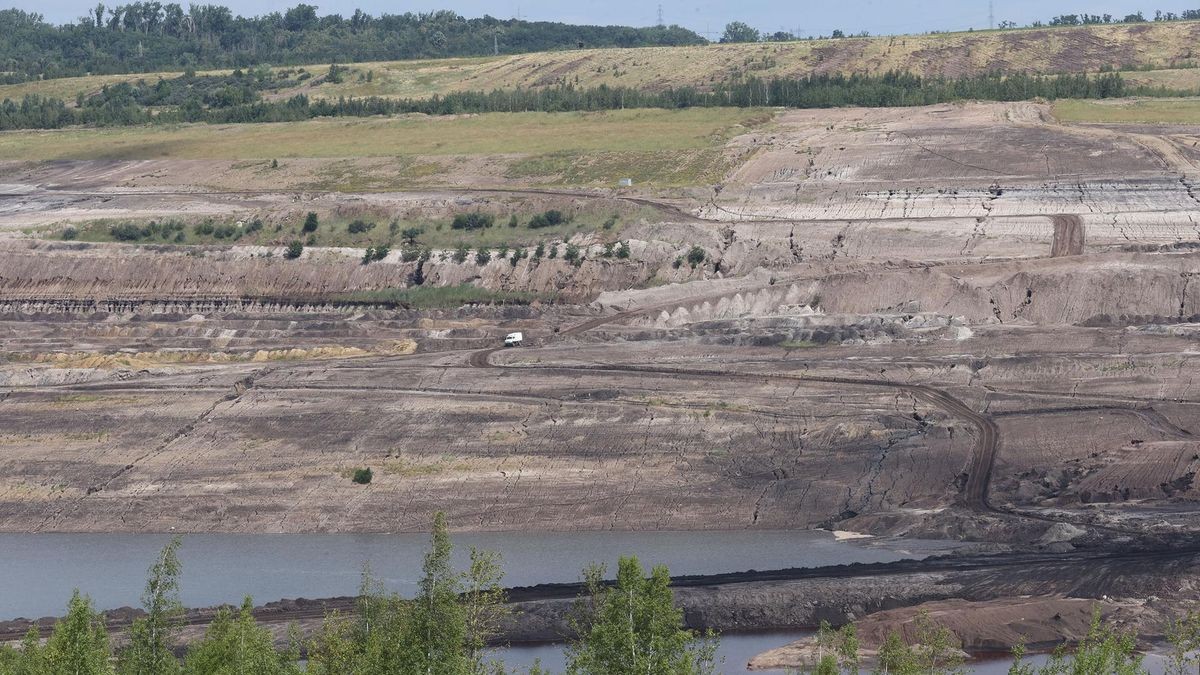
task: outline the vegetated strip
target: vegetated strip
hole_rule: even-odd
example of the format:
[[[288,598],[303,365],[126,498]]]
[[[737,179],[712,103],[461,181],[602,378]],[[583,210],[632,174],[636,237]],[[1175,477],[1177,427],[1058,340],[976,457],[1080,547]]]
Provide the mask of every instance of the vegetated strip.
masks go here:
[[[1197,93],[1163,87],[1130,87],[1119,73],[1042,75],[992,73],[955,78],[931,77],[890,71],[881,75],[811,75],[795,78],[747,79],[715,85],[710,91],[687,86],[654,91],[603,85],[589,89],[566,85],[548,88],[457,92],[425,98],[391,98],[377,97],[322,99],[299,94],[282,101],[265,101],[260,92],[275,86],[270,77],[244,76],[240,97],[203,97],[197,92],[175,106],[164,106],[164,89],[198,87],[196,75],[186,75],[154,84],[125,82],[105,87],[94,95],[79,98],[76,108],[59,99],[27,94],[21,102],[6,100],[0,106],[0,130],[62,128],[76,125],[119,126],[192,122],[220,123],[287,122],[323,117],[359,117],[413,113],[436,115],[475,114],[493,112],[559,112],[620,110],[637,108],[754,107],[828,108],[849,106],[872,107],[906,107],[965,100],[1020,101],[1035,99],[1104,99],[1130,96],[1175,97]]]
[[[446,308],[474,304],[509,305],[528,305],[535,302],[553,303],[556,296],[523,291],[492,290],[468,284],[442,287],[418,286],[407,288],[392,288],[368,291],[359,291],[335,295],[329,302],[333,304],[357,306],[362,305],[391,308],[420,309]]]

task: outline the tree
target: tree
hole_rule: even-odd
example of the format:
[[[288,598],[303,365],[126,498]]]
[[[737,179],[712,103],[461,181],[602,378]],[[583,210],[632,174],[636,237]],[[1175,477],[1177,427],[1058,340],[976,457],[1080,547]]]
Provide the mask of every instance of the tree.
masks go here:
[[[921,672],[913,649],[901,639],[898,633],[894,631],[889,633],[878,651],[878,666],[877,675],[914,675]]]
[[[465,611],[459,600],[462,584],[460,575],[454,573],[450,559],[452,549],[445,514],[440,512],[435,514],[429,552],[425,556],[418,594],[412,603],[402,642],[407,647],[398,668],[401,672],[452,675],[470,671],[465,647],[467,637]]]
[[[163,548],[154,564],[149,568],[147,583],[141,600],[146,615],[134,621],[129,632],[129,644],[121,654],[119,669],[122,675],[166,675],[179,671],[179,664],[171,649],[174,639],[182,627],[184,609],[179,596],[179,579],[181,568],[177,553],[182,541],[177,535]]]
[[[1024,647],[1019,644],[1014,651],[1014,662],[1009,671],[1011,675],[1146,675],[1147,671],[1142,666],[1142,658],[1136,653],[1136,641],[1132,635],[1119,632],[1104,623],[1099,608],[1095,608],[1087,634],[1072,654],[1061,648],[1056,651],[1046,665],[1036,669],[1023,663]]]
[[[221,608],[205,633],[203,640],[190,648],[185,659],[183,671],[186,675],[246,674],[265,675],[299,675],[299,651],[294,649],[281,653],[277,651],[270,631],[258,625],[253,616],[253,603],[250,597],[246,597],[236,617],[228,608]]]
[[[403,242],[408,246],[412,246],[416,245],[418,239],[424,232],[423,228],[415,227],[410,227],[402,230],[400,234]]]
[[[1200,614],[1194,613],[1189,613],[1182,618],[1172,619],[1169,623],[1165,632],[1170,647],[1166,672],[1170,675],[1189,675],[1200,670],[1200,622]]]
[[[476,673],[495,670],[497,664],[486,662],[486,648],[499,632],[500,623],[507,612],[505,602],[506,594],[501,584],[503,574],[498,553],[472,548],[470,556],[470,567],[465,578],[465,587],[462,597],[465,624],[467,659],[472,671]]]
[[[41,666],[37,672],[54,673],[66,673],[72,675],[106,675],[112,673],[110,646],[102,615],[93,609],[90,599],[75,590],[69,603],[67,615],[57,622],[44,648],[39,653],[31,654],[31,660]]]
[[[292,240],[287,246],[284,255],[285,259],[297,259],[302,255],[304,248],[304,244],[298,240]]]
[[[711,634],[703,638],[683,628],[683,612],[674,606],[669,574],[666,566],[655,566],[648,580],[637,557],[623,557],[619,560],[616,584],[608,587],[602,581],[604,568],[596,565],[584,571],[590,596],[582,600],[574,626],[580,638],[568,648],[568,674],[618,675],[641,673],[667,673],[683,675],[714,672],[716,640]]]
[[[732,22],[726,25],[723,35],[720,39],[720,43],[736,43],[759,42],[761,39],[760,31],[743,22]]]
[[[302,228],[302,233],[311,233],[316,231],[319,226],[319,222],[317,214],[314,212],[308,212],[304,221]]]

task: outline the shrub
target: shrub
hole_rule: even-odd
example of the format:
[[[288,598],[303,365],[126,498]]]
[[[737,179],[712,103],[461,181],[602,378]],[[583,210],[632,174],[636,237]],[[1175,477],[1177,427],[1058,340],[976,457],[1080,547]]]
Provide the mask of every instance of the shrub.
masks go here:
[[[689,251],[686,257],[686,260],[693,269],[706,261],[707,255],[704,249],[698,246],[693,246]]]
[[[110,227],[110,233],[113,238],[119,241],[137,241],[150,235],[149,229],[140,227],[132,223],[125,223]]]
[[[513,228],[518,227],[519,223],[517,216],[514,213],[510,218],[508,222],[508,227]]]
[[[561,211],[552,209],[540,214],[533,216],[529,222],[528,227],[532,229],[538,229],[556,226],[570,221]]]
[[[374,229],[377,223],[364,221],[359,219],[357,219],[348,224],[347,229],[350,234],[359,234],[367,232]]]
[[[307,233],[315,232],[319,226],[319,222],[317,214],[314,212],[308,212],[304,221],[302,228],[302,232]]]
[[[62,231],[61,235],[61,239],[68,241],[74,240],[78,237],[78,232],[75,227],[68,226]]]
[[[255,218],[250,224],[246,226],[245,231],[248,235],[263,230],[263,223],[261,219]]]
[[[615,252],[617,258],[622,259],[626,259],[630,258],[631,253],[630,248],[628,242],[620,242]]]
[[[564,259],[577,267],[581,265],[583,260],[579,247],[573,244],[568,244],[564,254]]]
[[[317,242],[316,234],[310,234],[306,242],[306,246],[316,246]]]
[[[545,244],[540,241],[534,251],[533,256],[535,260],[539,260],[543,258],[545,254]]]
[[[464,244],[460,243],[456,249],[452,257],[453,261],[457,263],[461,263],[465,262],[469,254],[469,248]]]
[[[486,249],[480,249],[475,256],[475,260],[478,265],[483,266],[489,263],[491,259],[491,253]]]
[[[549,259],[553,259],[557,258],[558,252],[558,243],[554,243],[550,245],[548,256]]]
[[[381,246],[377,247],[368,247],[365,251],[362,260],[362,264],[366,265],[372,262],[382,260],[386,258],[390,251],[389,247],[385,246]]]
[[[427,249],[420,249],[413,247],[401,249],[401,260],[404,262],[413,262],[419,260],[423,255],[427,255],[428,251]]]
[[[202,236],[208,236],[213,234],[214,228],[213,224],[207,221],[196,225],[192,228],[195,235]]]
[[[614,253],[615,242],[609,242],[605,244],[605,245],[600,255],[605,258],[609,258],[613,257]]]
[[[214,227],[213,236],[218,239],[234,238],[236,239],[239,235],[237,226],[230,224]]]
[[[616,224],[618,220],[618,215],[614,215],[609,218],[603,223],[603,229],[607,230],[611,230]]]
[[[305,246],[298,240],[292,240],[287,246],[284,256],[287,259],[294,259],[299,258],[302,254]]]
[[[416,244],[418,237],[424,233],[424,229],[417,227],[409,227],[401,231],[401,237],[403,241],[409,245],[413,245]]]
[[[355,470],[353,474],[352,481],[357,484],[364,485],[370,484],[373,479],[373,471],[369,468],[360,468]]]
[[[475,230],[493,227],[495,217],[490,214],[477,211],[472,213],[456,215],[451,224],[452,229],[465,230]]]

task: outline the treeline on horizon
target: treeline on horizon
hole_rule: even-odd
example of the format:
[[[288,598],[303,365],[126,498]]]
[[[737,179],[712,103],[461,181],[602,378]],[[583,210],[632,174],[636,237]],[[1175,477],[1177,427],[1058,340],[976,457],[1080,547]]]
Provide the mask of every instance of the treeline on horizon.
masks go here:
[[[672,25],[647,27],[573,25],[562,23],[485,17],[467,19],[452,11],[371,15],[357,9],[349,18],[338,14],[318,15],[316,5],[299,4],[289,10],[252,17],[237,16],[230,8],[213,4],[189,5],[141,1],[120,5],[97,4],[76,21],[58,26],[45,21],[41,14],[15,9],[0,10],[0,83],[11,83],[81,75],[150,72],[169,70],[242,68],[264,63],[283,65],[476,56],[597,47],[677,46],[708,42],[691,30]]]
[[[1117,98],[1132,95],[1179,95],[1183,93],[1162,89],[1130,88],[1118,73],[1046,76],[987,74],[950,79],[891,72],[883,75],[812,75],[800,78],[747,79],[707,92],[688,87],[672,88],[657,92],[603,85],[592,88],[579,88],[569,85],[553,88],[458,92],[421,99],[362,98],[312,99],[302,93],[282,101],[263,101],[255,88],[271,85],[253,84],[220,87],[217,93],[196,84],[207,76],[189,76],[147,84],[117,83],[69,108],[62,100],[31,95],[18,102],[7,100],[0,104],[0,130],[62,128],[75,125],[118,126],[191,122],[226,123],[292,122],[322,117],[359,117],[416,113],[432,115],[469,114],[500,112],[553,112],[598,111],[640,108],[680,109],[698,107],[780,107],[803,108],[918,106],[965,100],[1012,101],[1071,98],[1088,99]],[[180,105],[160,110],[153,107],[156,102],[173,101],[175,87],[192,87],[195,93]]]

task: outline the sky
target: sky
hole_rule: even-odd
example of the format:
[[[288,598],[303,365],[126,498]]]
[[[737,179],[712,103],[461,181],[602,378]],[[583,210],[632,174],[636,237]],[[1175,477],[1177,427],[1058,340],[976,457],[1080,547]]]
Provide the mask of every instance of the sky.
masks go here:
[[[785,30],[805,36],[826,35],[836,28],[851,34],[866,30],[873,34],[919,33],[934,30],[959,30],[988,27],[988,0],[751,0],[661,0],[663,21],[685,26],[716,40],[725,24],[737,19],[766,32]],[[448,9],[469,17],[487,14],[501,18],[521,17],[527,19],[591,24],[652,25],[657,23],[659,2],[650,0],[302,0],[317,5],[321,14],[337,13],[347,16],[357,7],[373,15]],[[1179,12],[1184,9],[1200,8],[1200,0],[994,0],[996,22],[1013,21],[1021,25],[1065,13],[1111,14],[1121,16],[1141,10],[1150,16],[1156,9]],[[65,22],[83,15],[97,0],[0,0],[0,7],[15,7],[43,14],[48,21]],[[235,14],[252,15],[278,11],[298,4],[301,0],[203,0],[210,3],[230,5]],[[106,4],[124,4],[123,0],[109,0]]]

